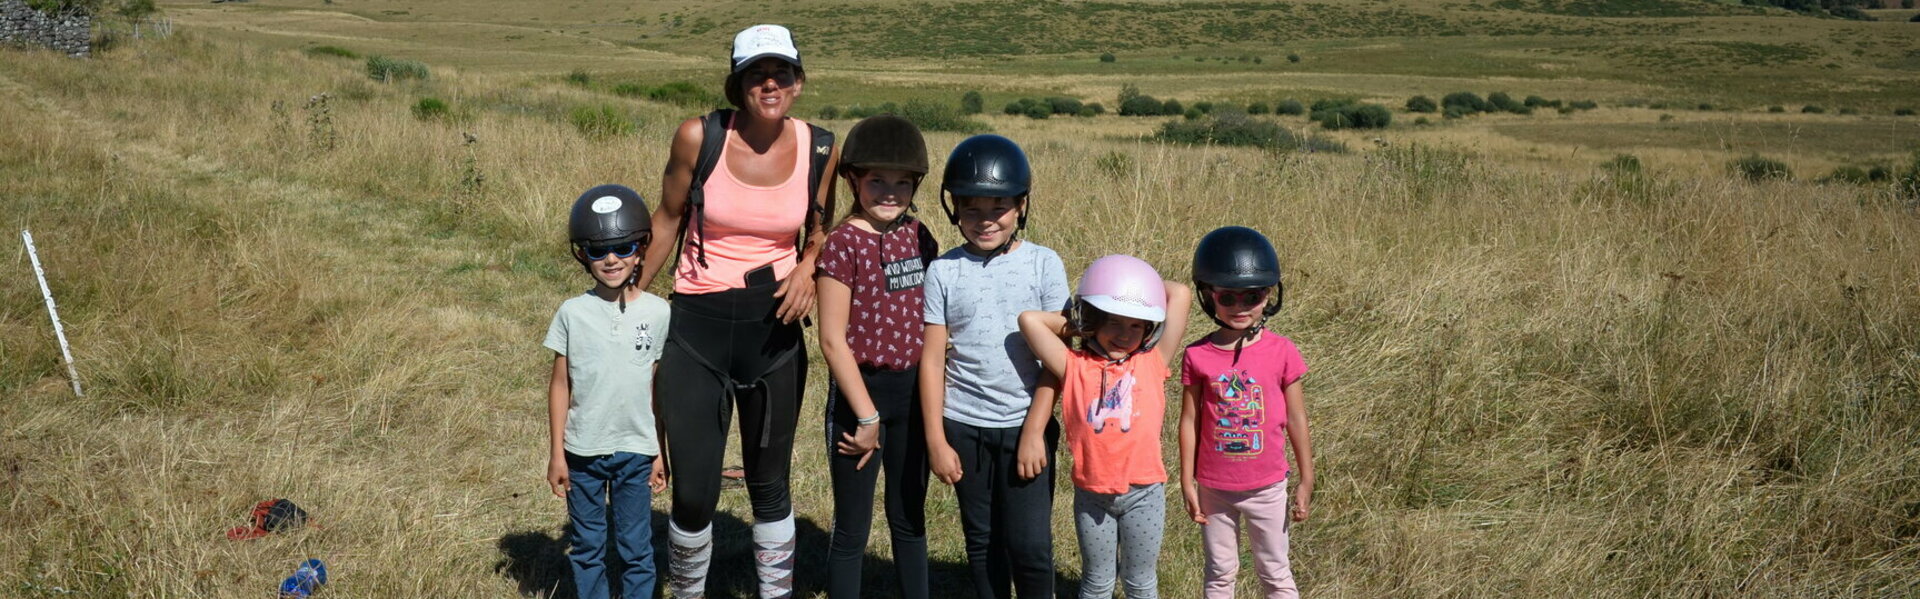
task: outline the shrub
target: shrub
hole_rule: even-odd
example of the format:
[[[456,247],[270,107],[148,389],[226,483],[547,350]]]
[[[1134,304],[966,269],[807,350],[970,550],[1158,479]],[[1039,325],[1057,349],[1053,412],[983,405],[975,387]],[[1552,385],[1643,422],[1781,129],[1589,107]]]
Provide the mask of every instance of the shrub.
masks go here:
[[[931,100],[917,99],[908,101],[900,110],[899,115],[912,122],[919,128],[926,131],[944,131],[964,133],[975,133],[987,130],[986,125],[962,115],[955,107]]]
[[[1527,95],[1523,101],[1523,105],[1530,108],[1545,107],[1550,106],[1550,102],[1541,96],[1535,95]]]
[[[1893,110],[1893,114],[1896,116],[1914,116],[1917,112],[1912,108],[1908,108],[1904,107]]]
[[[693,83],[681,81],[667,83],[647,91],[646,97],[653,101],[669,103],[692,108],[716,108],[726,106],[727,102],[724,97]]]
[[[1430,122],[1428,118],[1424,116],[1416,118],[1413,123],[1414,126],[1421,127],[1428,126]]]
[[[840,110],[837,106],[831,105],[827,105],[820,108],[817,112],[817,118],[824,120],[836,120],[840,115]]]
[[[1190,109],[1198,110],[1202,113],[1207,114],[1211,114],[1214,109],[1214,104],[1209,101],[1201,101],[1194,104]]]
[[[1910,202],[1920,202],[1920,151],[1915,151],[1911,156],[1909,163],[1905,169],[1900,173],[1896,182],[1896,193]]]
[[[1114,63],[1117,59],[1115,55],[1110,52],[1100,54],[1099,61],[1103,63]]]
[[[570,84],[582,87],[590,87],[593,78],[590,73],[582,69],[574,69],[565,76],[565,81]]]
[[[1083,106],[1080,100],[1072,98],[1055,96],[1046,98],[1045,102],[1050,108],[1052,113],[1072,116],[1078,114]]]
[[[1909,22],[1920,23],[1920,14],[1914,14],[1909,20]]]
[[[1851,107],[1843,107],[1838,111],[1840,115],[1857,115],[1859,111],[1855,108]]]
[[[1432,99],[1422,95],[1417,95],[1408,99],[1405,106],[1407,111],[1417,113],[1433,113],[1438,111],[1438,106]]]
[[[622,82],[612,86],[609,90],[613,94],[624,97],[644,97],[649,89],[640,84],[629,82]]]
[[[1673,121],[1675,118],[1672,114],[1664,113],[1658,117],[1659,122],[1665,123]]]
[[[1313,102],[1309,109],[1309,113],[1317,113],[1352,105],[1356,103],[1356,100],[1349,98],[1323,98]]]
[[[1729,165],[1730,172],[1746,180],[1755,182],[1769,180],[1792,180],[1792,174],[1790,168],[1783,162],[1754,154],[1732,161]]]
[[[612,105],[600,104],[599,105],[579,106],[572,109],[569,114],[569,121],[582,135],[592,139],[603,139],[631,134],[637,128],[633,120]]]
[[[1072,116],[1085,117],[1090,117],[1097,116],[1099,113],[1094,110],[1091,106],[1083,106]]]
[[[425,80],[429,78],[429,69],[425,64],[417,61],[400,59],[394,59],[379,55],[374,55],[367,58],[366,69],[369,77],[377,81],[388,82],[405,79]]]
[[[1578,110],[1592,110],[1597,108],[1598,106],[1597,102],[1590,100],[1573,101],[1568,105],[1572,108]]]
[[[1281,115],[1301,115],[1306,114],[1306,108],[1300,101],[1290,98],[1280,102],[1275,109],[1275,113]]]
[[[1916,0],[1901,0],[1901,7],[1904,9],[1911,9],[1915,8],[1916,4]]]
[[[1131,174],[1135,169],[1135,160],[1128,154],[1117,151],[1110,151],[1096,159],[1096,166],[1110,177],[1118,178]]]
[[[1784,113],[1786,109],[1782,106],[1778,105],[1768,106],[1768,113]]]
[[[1822,182],[1845,183],[1860,185],[1870,183],[1868,172],[1861,167],[1848,165],[1837,167],[1828,175],[1820,180]]]
[[[1119,106],[1118,113],[1123,116],[1156,116],[1162,114],[1162,103],[1150,96],[1142,95],[1123,99]]]
[[[1052,109],[1047,103],[1035,101],[1027,104],[1024,111],[1024,115],[1033,119],[1048,119],[1053,113]]]
[[[1124,105],[1128,100],[1143,96],[1137,86],[1130,83],[1122,85],[1117,98],[1117,105]]]
[[[1260,115],[1269,114],[1272,110],[1270,106],[1263,102],[1253,102],[1247,106],[1246,111],[1248,114],[1255,115]]]
[[[1601,165],[1601,169],[1615,176],[1626,176],[1639,175],[1644,171],[1641,161],[1633,154],[1619,154]]]
[[[971,90],[962,95],[960,106],[960,110],[962,114],[968,115],[981,114],[984,110],[984,99],[980,92],[976,90]]]
[[[1196,120],[1207,114],[1196,107],[1191,107],[1182,115],[1187,121]]]
[[[348,49],[337,46],[327,45],[321,45],[306,49],[306,53],[313,56],[328,56],[352,59],[358,59],[360,55]]]
[[[1522,104],[1514,100],[1505,91],[1499,91],[1491,93],[1487,98],[1487,103],[1492,109],[1500,111],[1515,113],[1520,113],[1531,112]]]
[[[1801,113],[1806,114],[1824,114],[1826,110],[1822,107],[1817,105],[1806,105],[1801,109]]]
[[[1031,99],[1023,98],[1009,103],[1003,107],[1003,113],[1009,115],[1017,115],[1024,114],[1028,105],[1032,102]]]
[[[1891,181],[1893,178],[1891,169],[1885,165],[1874,165],[1867,170],[1867,177],[1870,182],[1884,182]]]
[[[1184,106],[1176,99],[1167,99],[1161,106],[1161,114],[1167,116],[1183,115],[1185,111]]]
[[[1225,112],[1221,114],[1189,121],[1171,121],[1164,124],[1153,138],[1165,142],[1255,147],[1278,150],[1292,150],[1346,152],[1346,148],[1339,143],[1316,136],[1303,139],[1277,124],[1263,119],[1254,119],[1236,112]]]
[[[1106,113],[1106,109],[1102,103],[1098,102],[1093,102],[1085,105],[1083,109],[1091,110],[1094,115],[1101,115]]]
[[[1441,100],[1441,107],[1449,109],[1457,107],[1463,113],[1491,112],[1491,106],[1488,101],[1471,92],[1460,91],[1448,94]]]
[[[1344,104],[1312,113],[1311,119],[1320,123],[1322,127],[1331,130],[1336,130],[1344,128],[1371,129],[1385,128],[1391,123],[1391,113],[1385,106],[1369,104]]]
[[[1471,115],[1477,112],[1467,107],[1456,105],[1451,106],[1447,106],[1443,109],[1442,116],[1448,119],[1456,119]]]
[[[1301,56],[1296,53],[1291,53],[1287,55],[1287,60],[1291,63],[1298,63],[1302,60]]]
[[[422,120],[432,120],[444,118],[449,114],[450,110],[447,103],[437,98],[431,97],[421,97],[411,109],[414,116]]]

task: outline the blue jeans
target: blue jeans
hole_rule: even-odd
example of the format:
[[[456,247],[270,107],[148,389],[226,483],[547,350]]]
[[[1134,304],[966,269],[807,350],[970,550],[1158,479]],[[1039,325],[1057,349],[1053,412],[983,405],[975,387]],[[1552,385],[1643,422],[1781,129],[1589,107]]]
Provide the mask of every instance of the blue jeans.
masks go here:
[[[577,594],[580,599],[606,599],[610,597],[609,564],[618,564],[613,571],[619,576],[622,595],[629,599],[650,599],[655,594],[656,576],[651,539],[651,493],[648,483],[654,457],[633,453],[617,452],[606,456],[580,456],[569,453],[565,455],[571,484],[567,497],[570,524],[568,557],[571,564]],[[609,553],[608,540],[611,528],[613,547]]]

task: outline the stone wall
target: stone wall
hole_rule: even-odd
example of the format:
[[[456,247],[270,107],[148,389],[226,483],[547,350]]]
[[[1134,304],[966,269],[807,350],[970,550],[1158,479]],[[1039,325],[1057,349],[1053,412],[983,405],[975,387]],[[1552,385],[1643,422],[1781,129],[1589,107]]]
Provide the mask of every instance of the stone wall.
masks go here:
[[[90,53],[91,35],[91,16],[77,14],[47,15],[34,9],[21,0],[0,0],[0,44],[20,44],[44,47],[75,57],[85,57]]]

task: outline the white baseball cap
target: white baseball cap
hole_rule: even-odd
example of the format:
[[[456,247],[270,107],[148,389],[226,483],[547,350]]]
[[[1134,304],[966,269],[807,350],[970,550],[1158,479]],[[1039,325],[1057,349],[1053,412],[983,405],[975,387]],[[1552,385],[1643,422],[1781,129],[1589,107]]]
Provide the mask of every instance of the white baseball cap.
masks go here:
[[[731,56],[733,72],[738,72],[762,58],[777,57],[797,67],[801,65],[799,54],[792,40],[791,32],[781,25],[763,24],[753,26],[739,32],[734,39]]]

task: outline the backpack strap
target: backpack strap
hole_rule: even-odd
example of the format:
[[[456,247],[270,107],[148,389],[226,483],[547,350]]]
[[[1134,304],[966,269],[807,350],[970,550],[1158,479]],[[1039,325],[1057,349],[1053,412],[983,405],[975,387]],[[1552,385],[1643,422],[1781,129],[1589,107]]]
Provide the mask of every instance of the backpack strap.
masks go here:
[[[940,254],[940,249],[937,241],[928,227],[916,218],[913,225],[917,227],[918,248],[923,268],[930,265]]]
[[[833,132],[808,122],[811,133],[810,144],[810,162],[808,196],[809,200],[807,216],[796,244],[796,252],[803,252],[817,221],[824,222],[826,217],[825,208],[818,196],[820,184],[826,173],[828,162],[831,158],[835,139]]]
[[[687,198],[688,211],[680,221],[675,247],[680,247],[686,241],[689,222],[693,223],[699,238],[695,240],[695,260],[703,268],[708,267],[704,251],[704,186],[711,174],[717,167],[726,142],[726,137],[733,114],[733,109],[718,109],[702,117],[703,138],[693,171]],[[672,270],[677,271],[681,254],[676,252]]]

